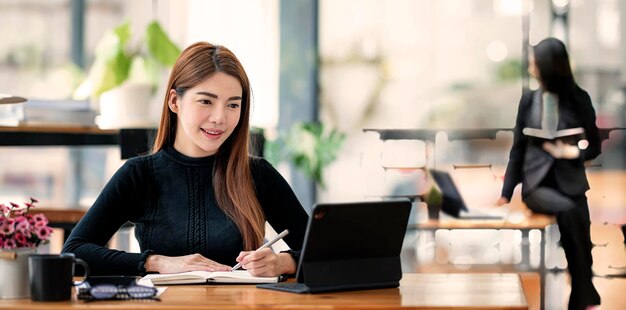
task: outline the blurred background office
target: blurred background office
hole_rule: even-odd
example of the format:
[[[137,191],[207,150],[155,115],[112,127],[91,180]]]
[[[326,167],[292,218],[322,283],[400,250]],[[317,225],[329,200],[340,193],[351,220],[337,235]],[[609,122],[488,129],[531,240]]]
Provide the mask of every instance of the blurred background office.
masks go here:
[[[590,199],[591,218],[596,231],[626,223],[626,142],[622,128],[626,126],[626,1],[612,0],[259,0],[233,1],[201,0],[0,0],[0,92],[27,97],[26,107],[79,106],[94,113],[85,117],[49,119],[25,118],[23,125],[126,127],[150,127],[157,123],[167,68],[155,70],[157,87],[147,100],[146,119],[138,122],[97,122],[102,102],[86,91],[77,91],[90,73],[99,43],[111,30],[127,22],[132,32],[126,49],[146,49],[143,43],[145,28],[155,19],[179,48],[200,40],[223,44],[237,54],[248,71],[254,91],[252,125],[263,130],[266,141],[272,142],[295,130],[296,122],[321,123],[326,131],[336,130],[345,138],[334,140],[323,134],[299,140],[301,148],[267,146],[269,157],[280,158],[281,148],[304,154],[323,172],[314,177],[297,169],[287,153],[277,166],[296,191],[304,206],[310,208],[314,202],[377,199],[393,194],[417,195],[424,168],[439,168],[451,171],[465,198],[472,203],[489,204],[498,198],[510,145],[518,101],[523,90],[539,87],[526,73],[528,47],[551,35],[567,42],[576,81],[589,92],[598,117],[597,125],[604,130],[603,154],[588,169],[591,184]],[[0,150],[0,201],[19,200],[29,196],[39,198],[43,207],[87,209],[122,161],[118,146],[80,146],[17,147],[3,144]],[[419,139],[383,139],[378,130],[386,129],[427,129],[431,134]],[[458,129],[483,129],[496,134],[469,139],[455,134]],[[595,238],[596,243],[623,243],[623,237],[612,233]],[[626,265],[626,258],[620,251],[613,265]],[[325,151],[335,155],[329,160],[322,160]]]
[[[625,4],[616,0],[551,0],[337,1],[204,1],[26,0],[1,0],[0,7],[2,25],[0,55],[0,91],[23,96],[33,101],[76,99],[76,89],[85,78],[93,61],[97,44],[107,31],[128,21],[133,32],[129,49],[141,48],[145,28],[151,20],[158,20],[173,42],[181,48],[199,39],[228,45],[238,54],[249,69],[254,89],[253,125],[264,129],[269,140],[298,121],[318,121],[347,135],[336,160],[324,170],[325,188],[302,187],[304,205],[321,200],[345,200],[361,198],[373,188],[384,192],[393,182],[379,183],[396,177],[377,178],[369,150],[402,149],[402,153],[415,152],[398,160],[391,150],[381,159],[401,166],[424,165],[433,151],[427,143],[404,146],[402,142],[382,143],[376,134],[363,134],[362,128],[512,128],[518,99],[524,87],[537,88],[536,82],[525,77],[525,43],[532,44],[549,35],[565,39],[571,52],[577,80],[591,94],[598,116],[598,126],[607,128],[624,125],[626,114],[624,106],[624,75],[620,73],[626,66],[624,25],[621,21]],[[87,161],[99,163],[82,171],[81,182],[67,179],[73,164],[66,160],[68,148],[61,148],[35,152],[4,150],[0,154],[6,164],[1,168],[2,196],[30,194],[57,205],[77,204],[87,207],[117,163],[98,152],[81,151],[99,158]],[[454,156],[466,156],[478,163],[483,155],[496,166],[506,162],[499,148],[470,152],[461,147],[451,145],[461,151]],[[623,170],[623,141],[614,137],[623,133],[614,131],[608,147],[618,152],[602,163]],[[149,113],[152,120],[158,120],[160,93],[151,97],[153,107]],[[298,60],[302,53],[310,53],[307,61]],[[494,167],[494,175],[502,175],[501,167]],[[71,187],[82,183],[79,194]],[[302,77],[296,70],[303,70],[310,75]],[[289,77],[298,78],[299,85],[289,81]],[[292,110],[307,110],[300,114]],[[38,160],[26,160],[32,155]],[[108,160],[110,166],[100,165]]]

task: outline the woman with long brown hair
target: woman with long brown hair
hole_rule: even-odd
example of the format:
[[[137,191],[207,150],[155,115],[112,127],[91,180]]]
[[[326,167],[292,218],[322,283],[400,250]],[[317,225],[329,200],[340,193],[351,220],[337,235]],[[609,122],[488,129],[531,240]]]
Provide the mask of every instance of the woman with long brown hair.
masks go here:
[[[198,42],[190,46],[181,53],[170,74],[160,123],[151,154],[128,160],[109,181],[94,204],[72,232],[64,246],[63,252],[71,252],[88,263],[93,274],[118,274],[135,275],[150,272],[170,273],[196,270],[225,271],[239,261],[254,276],[272,276],[295,273],[298,253],[301,248],[308,216],[284,178],[265,160],[249,155],[250,84],[246,73],[236,56],[228,48],[204,42]],[[128,221],[136,225],[135,231],[142,253],[129,253],[106,248],[106,244],[119,227]],[[292,250],[285,253],[275,253],[270,249],[255,251],[263,242],[266,220],[277,232],[287,229],[291,232],[284,239]]]

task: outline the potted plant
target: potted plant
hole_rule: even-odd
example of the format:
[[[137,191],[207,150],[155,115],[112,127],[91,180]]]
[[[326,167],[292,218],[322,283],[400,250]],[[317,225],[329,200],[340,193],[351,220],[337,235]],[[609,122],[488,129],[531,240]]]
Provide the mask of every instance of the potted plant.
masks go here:
[[[28,268],[28,255],[35,253],[37,248],[40,244],[48,242],[52,233],[52,229],[48,225],[48,221],[44,214],[29,214],[28,212],[31,208],[35,207],[36,199],[31,198],[29,203],[24,203],[24,208],[15,203],[6,204],[0,203],[0,273],[2,276],[0,279],[0,299],[5,298],[24,298],[30,296]]]
[[[341,133],[335,129],[330,129],[319,123],[298,122],[293,124],[291,128],[288,132],[279,134],[278,138],[265,143],[264,155],[271,163],[275,165],[284,160],[290,160],[296,168],[305,175],[323,188],[325,187],[323,174],[324,168],[331,164],[335,159],[345,139],[345,134]]]
[[[150,99],[155,92],[161,80],[163,69],[172,67],[181,51],[171,40],[158,21],[152,21],[148,25],[142,38],[135,42],[131,40],[132,30],[128,21],[106,32],[97,45],[95,53],[95,58],[86,79],[76,90],[75,95],[79,97],[89,97],[98,102],[99,109],[98,126],[103,127],[118,127],[142,125],[148,123]]]
[[[439,213],[440,213],[443,201],[443,196],[440,190],[434,185],[432,185],[426,194],[425,192],[423,199],[427,206],[428,216],[429,219],[439,219]]]

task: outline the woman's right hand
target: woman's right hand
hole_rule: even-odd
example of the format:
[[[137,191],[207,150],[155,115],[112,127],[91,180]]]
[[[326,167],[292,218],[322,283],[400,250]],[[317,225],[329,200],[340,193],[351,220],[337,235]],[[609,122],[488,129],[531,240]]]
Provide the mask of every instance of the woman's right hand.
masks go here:
[[[509,199],[508,199],[505,197],[500,197],[496,203],[497,206],[502,206],[506,204],[509,204],[510,203]]]
[[[201,271],[230,271],[232,267],[218,263],[199,254],[195,254],[173,257],[154,254],[147,257],[144,267],[147,272],[171,273],[175,273],[200,270]]]
[[[579,146],[567,144],[560,140],[558,140],[554,143],[548,142],[544,142],[543,149],[550,154],[553,158],[560,159],[577,159],[580,155],[580,149],[577,147]]]

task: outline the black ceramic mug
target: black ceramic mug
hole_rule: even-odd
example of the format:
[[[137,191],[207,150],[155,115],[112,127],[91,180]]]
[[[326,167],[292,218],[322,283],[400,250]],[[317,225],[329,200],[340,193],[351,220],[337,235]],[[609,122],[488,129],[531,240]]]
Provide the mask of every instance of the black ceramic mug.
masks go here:
[[[60,301],[71,299],[72,286],[81,284],[87,277],[89,273],[88,265],[82,260],[69,253],[62,254],[37,254],[29,256],[29,272],[31,300],[36,301]],[[73,281],[74,272],[76,263],[84,268],[84,276],[83,281],[75,283]]]

